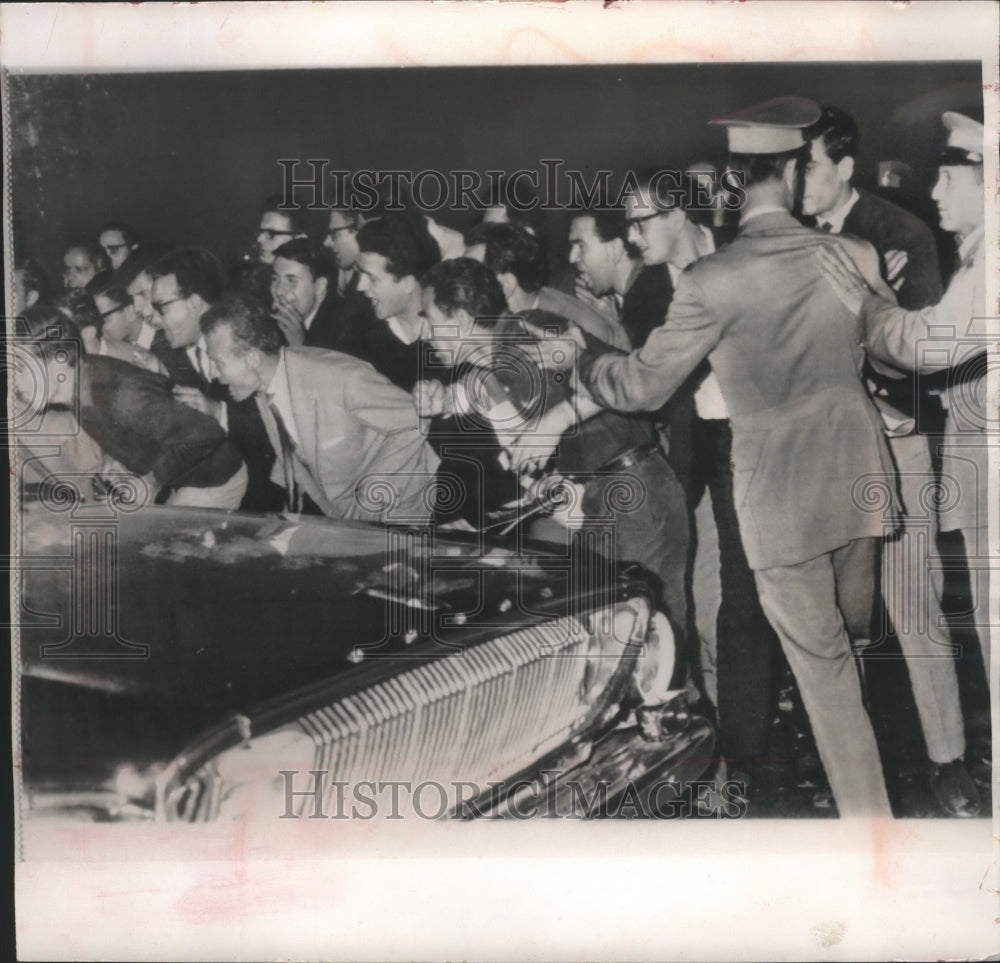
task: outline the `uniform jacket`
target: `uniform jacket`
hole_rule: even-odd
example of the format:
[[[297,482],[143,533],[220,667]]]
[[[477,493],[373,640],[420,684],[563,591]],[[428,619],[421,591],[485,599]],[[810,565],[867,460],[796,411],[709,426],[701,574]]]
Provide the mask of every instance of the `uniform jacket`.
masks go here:
[[[989,337],[985,298],[986,264],[984,233],[982,228],[960,246],[961,263],[939,302],[918,311],[908,311],[872,294],[867,296],[860,311],[866,326],[865,338],[869,352],[876,358],[919,373],[950,371],[943,400],[948,412],[942,456],[942,480],[945,491],[939,511],[942,531],[986,526],[988,476],[986,424],[996,424],[996,410],[989,414],[986,407],[985,354]]]
[[[430,512],[423,495],[435,472],[439,461],[421,433],[412,398],[363,361],[339,352],[310,348],[283,349],[297,440],[294,460],[296,481],[327,517],[381,521],[426,519]],[[256,398],[274,452],[282,452],[277,426],[264,397]],[[277,458],[271,480],[284,485],[284,470],[281,458]]]
[[[789,213],[777,211],[750,218],[732,243],[696,262],[682,276],[664,324],[651,333],[644,347],[628,355],[583,356],[581,363],[582,380],[599,402],[625,411],[658,408],[706,356],[717,377],[728,408],[733,436],[734,497],[747,558],[753,570],[796,564],[829,552],[856,538],[883,535],[883,504],[871,505],[873,485],[880,499],[893,499],[885,478],[891,478],[892,466],[878,416],[858,376],[863,356],[857,323],[819,272],[814,247],[823,244],[846,244],[872,275],[878,270],[871,247],[802,227]]]

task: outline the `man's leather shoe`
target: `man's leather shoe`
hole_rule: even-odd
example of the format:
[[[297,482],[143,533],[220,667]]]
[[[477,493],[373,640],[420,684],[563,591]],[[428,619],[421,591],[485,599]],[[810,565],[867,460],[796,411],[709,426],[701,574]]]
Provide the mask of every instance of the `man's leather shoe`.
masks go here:
[[[981,806],[979,794],[975,785],[965,768],[963,761],[959,758],[948,763],[933,765],[930,780],[931,788],[938,803],[949,815],[959,817],[972,817],[979,813]]]

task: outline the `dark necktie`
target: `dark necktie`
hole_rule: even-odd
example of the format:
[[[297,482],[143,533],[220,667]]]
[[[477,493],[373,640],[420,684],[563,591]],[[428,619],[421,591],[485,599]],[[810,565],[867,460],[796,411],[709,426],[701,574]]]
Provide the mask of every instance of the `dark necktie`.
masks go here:
[[[297,513],[301,512],[301,496],[295,477],[294,457],[295,443],[291,437],[281,413],[278,407],[274,402],[272,395],[267,395],[267,401],[268,407],[275,422],[281,449],[280,454],[285,481],[286,497],[285,509]]]
[[[832,231],[832,223],[823,221],[819,223],[819,228],[824,232],[828,232],[828,233]]]

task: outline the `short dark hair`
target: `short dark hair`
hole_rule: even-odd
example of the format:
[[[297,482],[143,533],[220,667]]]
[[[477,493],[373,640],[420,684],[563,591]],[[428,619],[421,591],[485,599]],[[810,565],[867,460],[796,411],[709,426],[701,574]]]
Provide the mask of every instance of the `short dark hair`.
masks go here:
[[[153,265],[171,250],[169,246],[160,242],[146,242],[129,254],[116,273],[119,283],[126,288],[142,273],[151,269]]]
[[[819,120],[802,133],[808,142],[821,138],[828,158],[835,163],[846,157],[856,157],[859,149],[860,135],[856,122],[849,114],[834,106],[824,106]]]
[[[328,251],[305,238],[297,238],[286,242],[273,251],[275,259],[282,258],[296,262],[305,266],[309,269],[313,279],[324,278],[330,279],[336,266]]]
[[[97,241],[89,237],[79,237],[69,242],[64,248],[63,255],[74,249],[83,251],[98,271],[110,270],[110,260],[107,254]]]
[[[22,275],[22,282],[25,292],[36,291],[40,300],[45,298],[47,286],[47,280],[39,264],[33,259],[25,257],[15,262],[15,270],[20,271]]]
[[[266,198],[260,207],[260,216],[269,213],[276,213],[286,218],[289,222],[291,230],[298,234],[307,234],[308,223],[305,209],[299,205],[292,207],[282,207],[287,201],[294,202],[293,198],[287,198],[280,194],[275,194]]]
[[[104,297],[121,307],[130,306],[132,302],[130,296],[114,272],[102,272],[90,281],[84,289],[95,301],[98,296]]]
[[[627,245],[627,237],[629,225],[623,208],[596,208],[594,209],[580,209],[572,212],[571,219],[584,218],[591,218],[594,222],[596,234],[603,243],[609,243],[617,238]]]
[[[538,238],[523,227],[512,223],[487,223],[479,226],[469,234],[468,242],[470,246],[480,244],[485,244],[485,265],[496,275],[512,273],[521,289],[528,293],[536,293],[548,280],[548,267]]]
[[[117,283],[116,277],[113,271],[108,270],[97,273],[85,286],[84,290],[92,296],[100,292],[101,294],[109,286]]]
[[[148,270],[152,278],[161,278],[171,275],[175,276],[180,297],[188,297],[197,294],[210,306],[221,297],[226,287],[226,276],[224,267],[217,257],[207,250],[194,248],[184,248],[172,251],[158,259]]]
[[[360,229],[366,221],[374,219],[375,214],[367,215],[354,207],[331,205],[329,209],[329,214],[336,213],[340,214],[352,229],[356,231]]]
[[[123,242],[129,246],[134,245],[139,243],[139,236],[137,230],[130,225],[120,222],[110,222],[101,227],[98,233],[98,237],[102,234],[109,231],[115,231],[121,234]]]
[[[228,293],[210,307],[201,317],[200,326],[203,334],[207,336],[221,326],[229,326],[234,341],[242,354],[251,349],[256,349],[269,356],[277,355],[285,341],[276,323],[258,297],[244,293]]]
[[[378,254],[386,259],[386,269],[399,280],[411,275],[419,279],[436,264],[440,261],[440,249],[428,230],[425,220],[421,217],[410,214],[387,214],[363,225],[357,236],[359,248],[362,252]]]
[[[488,326],[509,310],[497,276],[485,265],[473,259],[462,257],[441,262],[430,269],[421,280],[421,286],[432,290],[436,306],[449,316],[462,309]]]
[[[79,332],[88,327],[95,327],[99,335],[103,327],[103,322],[92,296],[86,289],[76,288],[65,292],[57,299],[54,306],[63,317],[71,321]]]
[[[772,154],[730,154],[729,167],[746,175],[742,186],[747,187],[773,180],[780,180],[789,161],[795,161],[797,165],[803,164],[807,156],[808,146],[803,146],[790,151]]]

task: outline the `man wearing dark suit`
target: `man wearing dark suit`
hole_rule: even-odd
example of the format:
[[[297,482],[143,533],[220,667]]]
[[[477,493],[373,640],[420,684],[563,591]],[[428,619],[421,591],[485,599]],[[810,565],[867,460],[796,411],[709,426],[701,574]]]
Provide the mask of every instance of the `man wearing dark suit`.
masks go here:
[[[150,502],[162,488],[170,491],[167,504],[233,509],[238,506],[246,485],[246,473],[239,453],[215,420],[174,399],[167,377],[114,358],[65,350],[67,338],[52,338],[51,332],[65,330],[66,322],[56,310],[37,307],[29,310],[27,321],[37,340],[30,342],[28,348],[46,367],[45,396],[31,401],[78,412],[79,427],[100,447],[105,463],[99,473],[123,469],[148,479]]]
[[[815,251],[822,244],[847,244],[881,290],[875,251],[859,241],[832,238],[799,225],[791,215],[804,143],[801,130],[819,119],[819,106],[803,98],[782,98],[715,121],[726,126],[733,169],[743,173],[745,200],[740,234],[729,246],[694,263],[681,277],[666,320],[637,352],[627,355],[581,353],[580,378],[598,402],[622,411],[658,408],[707,356],[720,385],[732,428],[734,493],[743,545],[757,583],[761,604],[780,640],[795,675],[841,816],[886,817],[891,815],[874,734],[863,704],[848,630],[867,636],[874,571],[874,539],[882,534],[883,518],[865,509],[854,492],[859,479],[892,469],[878,414],[858,377],[863,356],[853,319],[821,277]]]
[[[328,251],[303,238],[297,238],[276,249],[272,269],[270,289],[273,317],[289,346],[317,347],[355,353],[351,349],[360,341],[359,332],[349,330],[344,324],[335,293],[333,277],[336,267]]]
[[[210,356],[234,399],[257,404],[276,455],[274,478],[284,489],[289,510],[299,511],[302,496],[306,494],[326,517],[412,524],[425,523],[431,511],[427,491],[439,462],[421,432],[412,397],[395,386],[365,362],[340,352],[282,346],[280,336],[261,305],[253,297],[230,295],[209,309],[201,320]]]
[[[283,498],[281,491],[269,481],[274,458],[260,414],[251,402],[232,402],[211,364],[199,324],[200,318],[222,294],[225,286],[225,275],[221,263],[209,252],[197,249],[179,249],[165,255],[148,269],[152,282],[150,298],[163,337],[154,342],[153,352],[163,364],[174,383],[174,395],[178,400],[215,419],[240,451],[248,472],[247,490],[240,507],[245,510],[268,511],[280,508]]]

